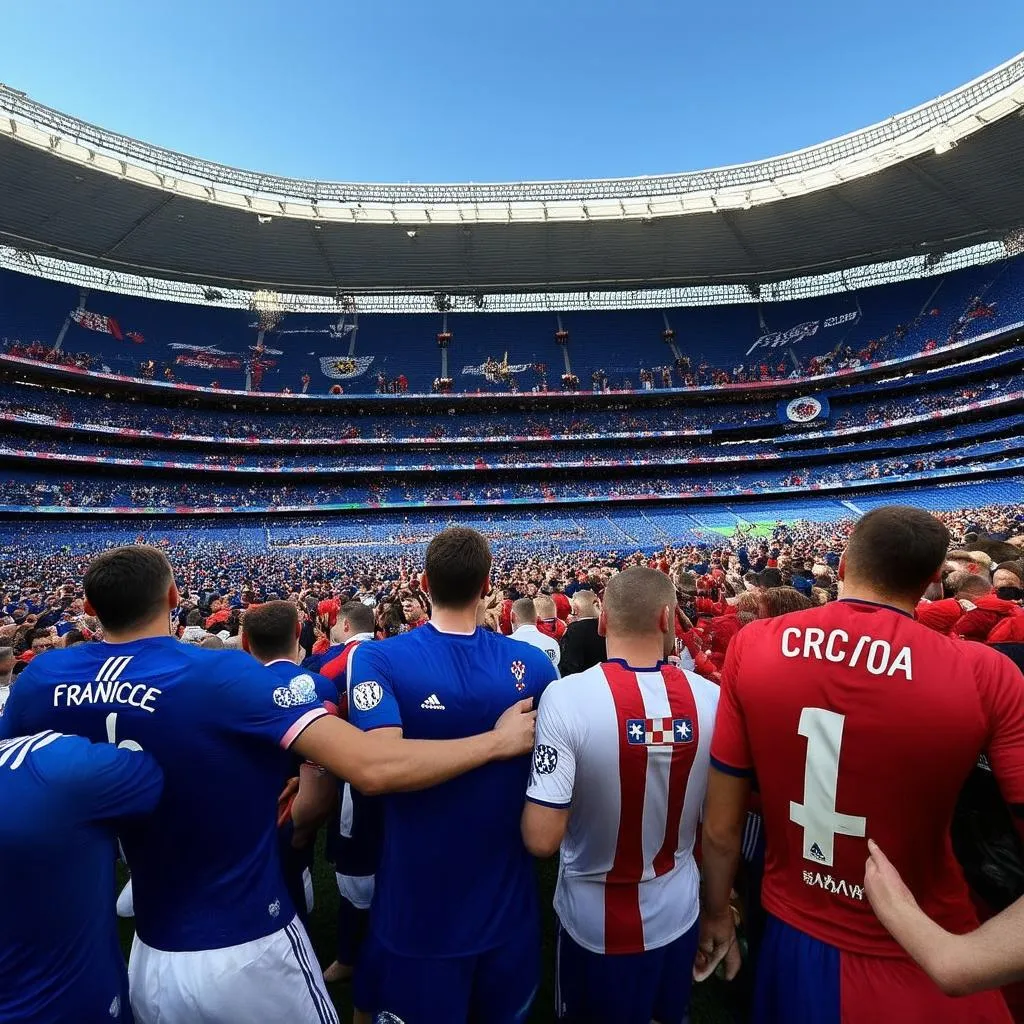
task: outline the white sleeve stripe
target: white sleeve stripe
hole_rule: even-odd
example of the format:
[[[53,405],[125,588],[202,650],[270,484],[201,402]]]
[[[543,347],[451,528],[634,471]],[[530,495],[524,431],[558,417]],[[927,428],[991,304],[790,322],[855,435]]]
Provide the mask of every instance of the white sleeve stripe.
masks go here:
[[[24,747],[13,762],[10,767],[12,771],[19,768],[29,753],[33,753],[42,749],[61,737],[60,733],[50,733],[49,735],[45,735]]]

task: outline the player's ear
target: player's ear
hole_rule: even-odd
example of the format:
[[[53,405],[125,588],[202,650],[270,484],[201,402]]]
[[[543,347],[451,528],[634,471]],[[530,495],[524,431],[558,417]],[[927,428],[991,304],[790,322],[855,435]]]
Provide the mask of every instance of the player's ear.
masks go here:
[[[176,609],[180,601],[180,597],[178,589],[175,583],[172,580],[168,593],[168,603],[171,610]]]
[[[605,609],[601,608],[598,620],[598,632],[600,637],[607,637],[607,613]]]
[[[845,580],[846,568],[846,554],[844,552],[840,559],[837,576],[840,581]],[[939,571],[941,574],[941,566]]]
[[[94,608],[88,598],[85,598],[84,601],[83,608],[86,614],[98,618],[97,614]]]
[[[302,628],[301,624],[297,619],[294,631],[295,638],[297,639],[301,636]]]
[[[422,590],[429,595],[430,593],[430,587],[429,578],[425,571],[421,577],[420,585]]]
[[[674,606],[667,605],[662,607],[659,616],[658,626],[659,630],[662,634],[674,633],[675,611]]]
[[[243,630],[241,634],[241,645],[243,650],[247,653],[251,653],[248,635]]]

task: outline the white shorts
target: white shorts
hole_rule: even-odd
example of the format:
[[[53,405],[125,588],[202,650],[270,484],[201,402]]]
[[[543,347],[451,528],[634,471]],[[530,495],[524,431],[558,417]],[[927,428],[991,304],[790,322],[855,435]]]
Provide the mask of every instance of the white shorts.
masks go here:
[[[361,876],[344,875],[336,872],[336,879],[340,895],[359,910],[368,911],[371,905],[374,893],[375,883],[375,875]]]
[[[193,952],[171,952],[154,949],[135,936],[129,962],[129,992],[136,1024],[328,1024],[339,1023],[307,934],[297,917],[287,927],[262,938],[231,947]]]

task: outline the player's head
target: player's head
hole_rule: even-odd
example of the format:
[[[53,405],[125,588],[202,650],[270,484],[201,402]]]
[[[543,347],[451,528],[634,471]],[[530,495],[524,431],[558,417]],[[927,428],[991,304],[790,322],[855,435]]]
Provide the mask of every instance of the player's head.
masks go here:
[[[477,531],[466,527],[453,527],[439,533],[429,544],[425,559],[424,585],[436,607],[461,610],[471,608],[475,612],[477,603],[489,590],[489,578],[491,566],[491,555],[487,539]]]
[[[338,613],[338,619],[331,632],[331,638],[334,643],[345,643],[357,634],[374,632],[375,626],[375,617],[373,609],[359,601],[353,600],[342,605]]]
[[[592,590],[579,590],[572,597],[572,610],[577,619],[597,618],[600,610],[600,601]]]
[[[1007,561],[999,563],[995,568],[992,576],[993,585],[997,591],[1006,590],[1019,591],[1024,585],[1024,569],[1019,561]]]
[[[960,599],[971,600],[984,596],[992,592],[993,587],[986,576],[981,576],[965,570],[957,570],[948,574],[943,581],[943,589],[946,596]]]
[[[538,616],[535,605],[535,601],[527,597],[523,597],[513,602],[511,609],[511,618],[513,629],[517,628],[524,625],[535,625]]]
[[[247,610],[242,622],[242,648],[264,664],[280,659],[294,660],[297,653],[300,625],[296,606],[286,601],[271,601]]]
[[[610,650],[615,643],[659,646],[662,652],[659,657],[666,655],[674,648],[676,598],[675,589],[669,577],[659,571],[643,567],[632,567],[612,577],[605,590],[599,620],[599,633],[607,638]]]
[[[536,611],[536,618],[543,620],[554,620],[557,616],[557,607],[553,599],[549,595],[541,594],[532,600]]]
[[[847,589],[915,604],[931,582],[940,578],[949,544],[949,530],[929,512],[914,507],[893,505],[879,507],[864,515],[857,523],[850,537],[839,567],[839,575]]]
[[[418,590],[403,592],[401,596],[401,606],[403,618],[406,624],[413,625],[428,617],[426,603],[422,595]]]
[[[8,685],[11,680],[16,660],[14,653],[13,648],[9,646],[0,647],[0,685]]]
[[[126,634],[151,635],[167,635],[170,629],[170,612],[178,606],[179,597],[170,564],[162,552],[152,546],[132,545],[105,551],[90,562],[84,577],[85,612],[98,618],[108,639]]]

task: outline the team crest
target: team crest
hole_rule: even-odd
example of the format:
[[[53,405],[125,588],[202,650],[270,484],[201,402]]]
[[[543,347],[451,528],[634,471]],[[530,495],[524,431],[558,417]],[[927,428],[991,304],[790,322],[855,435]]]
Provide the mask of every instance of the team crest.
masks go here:
[[[287,709],[316,701],[317,697],[314,680],[307,674],[301,674],[292,679],[287,687],[281,686],[276,688],[273,692],[273,700],[279,707]]]
[[[523,682],[526,670],[525,664],[520,661],[514,661],[510,667],[511,672],[516,681],[516,689],[521,692],[525,689],[525,683]]]
[[[534,754],[534,768],[537,773],[543,775],[553,773],[557,767],[558,759],[558,754],[556,749],[550,745],[539,744],[536,748]]]

